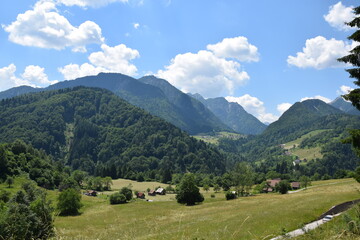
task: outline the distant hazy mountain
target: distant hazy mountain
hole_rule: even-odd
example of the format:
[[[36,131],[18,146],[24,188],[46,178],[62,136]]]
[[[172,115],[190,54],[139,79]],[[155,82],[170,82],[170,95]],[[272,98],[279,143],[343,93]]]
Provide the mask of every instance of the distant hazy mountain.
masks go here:
[[[230,131],[231,129],[223,123],[201,103],[181,92],[164,80],[161,80],[154,77],[144,77],[140,81],[125,75],[114,73],[101,73],[96,76],[92,76],[84,77],[73,80],[60,82],[43,89],[27,87],[14,88],[0,93],[0,99],[8,98],[25,93],[60,89],[78,86],[97,87],[107,89],[134,105],[142,108],[154,115],[158,116],[191,134],[204,133],[208,132],[226,130]]]
[[[342,97],[339,97],[330,103],[330,105],[343,111],[348,114],[360,116],[360,111],[355,108],[350,102],[345,101]]]
[[[190,95],[200,101],[208,108],[221,120],[226,124],[237,132],[244,134],[250,134],[254,135],[261,134],[265,130],[267,126],[261,122],[254,116],[246,112],[242,106],[236,103],[229,102],[224,98],[222,97],[205,99],[199,94]]]

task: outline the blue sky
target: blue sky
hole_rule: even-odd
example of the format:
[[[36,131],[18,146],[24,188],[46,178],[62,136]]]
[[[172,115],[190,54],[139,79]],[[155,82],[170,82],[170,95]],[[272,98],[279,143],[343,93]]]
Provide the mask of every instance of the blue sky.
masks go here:
[[[278,0],[273,1],[265,0],[252,1],[234,0],[42,0],[37,1],[3,0],[0,10],[0,91],[23,84],[42,87],[56,82],[101,72],[118,72],[138,78],[150,74],[164,78],[172,84],[185,92],[199,93],[206,97],[224,96],[230,101],[238,102],[248,111],[264,122],[273,122],[292,104],[307,98],[318,98],[329,101],[350,89],[355,87],[344,70],[345,66],[336,62],[336,58],[343,56],[356,45],[346,39],[355,29],[349,29],[342,23],[354,17],[350,8],[357,5],[357,1],[307,0],[298,1]]]

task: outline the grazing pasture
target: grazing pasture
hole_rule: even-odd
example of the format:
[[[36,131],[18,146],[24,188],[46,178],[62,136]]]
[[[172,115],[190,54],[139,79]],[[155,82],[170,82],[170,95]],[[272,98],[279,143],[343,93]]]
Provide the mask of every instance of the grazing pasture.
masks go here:
[[[223,193],[216,193],[215,198],[211,198],[212,190],[204,194],[205,200],[202,204],[193,206],[186,206],[178,204],[175,200],[169,199],[161,201],[160,196],[154,197],[155,201],[135,200],[130,203],[119,205],[110,205],[108,200],[104,197],[93,197],[83,196],[84,207],[80,216],[70,217],[56,217],[55,222],[56,231],[58,239],[269,239],[280,234],[300,227],[316,219],[324,212],[334,205],[359,198],[360,185],[352,179],[335,180],[315,182],[311,188],[297,193],[284,195],[276,194],[261,194],[250,197],[239,198],[235,200],[226,201]],[[129,182],[133,185],[133,189],[142,190],[141,184],[150,184],[145,182],[141,183]],[[121,186],[122,180],[115,180],[113,190]],[[167,195],[176,198],[173,194]],[[147,189],[148,185],[142,188]]]

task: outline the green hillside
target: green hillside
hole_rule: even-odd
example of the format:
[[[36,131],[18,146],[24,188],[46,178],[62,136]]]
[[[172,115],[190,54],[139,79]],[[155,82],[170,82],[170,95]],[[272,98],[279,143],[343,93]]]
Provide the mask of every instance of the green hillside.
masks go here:
[[[158,79],[154,77],[145,77],[138,80],[122,74],[116,73],[101,73],[96,76],[89,76],[67,81],[63,81],[43,89],[26,87],[13,88],[0,93],[0,100],[20,95],[26,93],[61,89],[82,86],[103,88],[109,90],[134,105],[144,109],[153,115],[157,116],[188,132],[190,134],[204,133],[223,130],[232,131],[229,127],[223,123],[209,110],[200,102],[188,96],[177,89],[164,80]]]
[[[124,177],[132,179],[156,179],[166,182],[171,180],[171,173],[198,172],[219,174],[225,172],[224,158],[215,148],[207,146],[204,142],[198,141],[179,129],[159,118],[151,115],[139,108],[133,106],[106,90],[82,87],[22,95],[16,98],[1,100],[0,105],[0,142],[12,142],[19,138],[37,148],[42,150],[59,160],[63,160],[74,169],[80,169],[99,176]]]

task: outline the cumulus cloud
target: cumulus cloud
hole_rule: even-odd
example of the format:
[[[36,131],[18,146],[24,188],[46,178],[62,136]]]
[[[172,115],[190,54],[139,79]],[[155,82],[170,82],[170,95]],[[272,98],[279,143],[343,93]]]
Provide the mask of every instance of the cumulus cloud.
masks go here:
[[[234,102],[239,104],[240,105],[249,113],[253,115],[258,118],[261,122],[266,123],[271,123],[277,120],[278,120],[279,116],[275,116],[274,114],[266,112],[266,109],[263,102],[257,98],[252,96],[248,94],[246,94],[240,97],[234,97],[230,96],[226,97],[226,100],[230,102]]]
[[[322,101],[326,103],[330,103],[332,100],[328,98],[318,95],[317,96],[311,97],[305,97],[300,100],[301,102],[307,100],[313,99],[317,99]]]
[[[329,68],[344,67],[344,64],[337,61],[338,58],[348,55],[350,50],[354,48],[358,44],[354,42],[350,44],[341,40],[337,40],[333,38],[329,40],[321,36],[319,36],[314,38],[306,40],[305,46],[302,52],[298,52],[296,56],[288,56],[287,60],[288,64],[296,66],[300,68],[311,68],[320,69]]]
[[[55,49],[60,50],[70,46],[75,51],[86,52],[86,45],[91,44],[101,44],[104,40],[100,27],[95,23],[91,21],[87,21],[81,24],[77,27],[73,26],[66,18],[58,13],[55,3],[51,1],[40,1],[35,4],[32,10],[29,10],[22,14],[18,15],[16,20],[9,25],[3,27],[5,31],[9,33],[9,40],[15,43],[25,46],[30,46],[42,48]]]
[[[289,109],[292,105],[293,104],[287,103],[283,103],[278,105],[277,104],[277,109],[280,114],[282,114]]]
[[[249,75],[244,71],[240,71],[240,64],[234,61],[230,61],[216,56],[211,52],[203,50],[196,53],[190,53],[180,54],[171,60],[171,64],[165,67],[165,70],[158,71],[157,76],[166,79],[173,85],[185,92],[196,92],[206,97],[216,97],[222,94],[232,94],[236,88],[244,84],[249,79]]]
[[[215,44],[211,44],[207,45],[207,49],[213,52],[216,56],[224,58],[233,58],[238,60],[242,62],[255,62],[259,61],[259,55],[257,47],[249,43],[247,38],[242,36],[238,36],[240,37],[230,38],[226,38],[224,39],[220,42]]]
[[[127,47],[123,44],[118,45],[114,47],[111,47],[103,43],[101,47],[102,51],[91,53],[88,58],[90,63],[85,63],[81,65],[75,64],[70,64],[58,69],[60,73],[62,73],[65,79],[74,79],[80,77],[91,75],[95,75],[101,72],[116,72],[124,74],[133,76],[137,74],[137,67],[129,61],[139,57],[140,55],[138,51]]]
[[[327,15],[324,15],[324,19],[333,27],[339,30],[346,31],[352,29],[352,28],[344,23],[349,22],[354,19],[355,15],[353,11],[354,6],[351,6],[347,7],[343,5],[341,1],[336,4],[331,6],[330,5],[329,11]]]
[[[10,65],[6,67],[0,68],[0,91],[3,91],[13,87],[21,86],[22,85],[26,85],[34,87],[44,87],[51,84],[58,82],[56,81],[50,81],[44,71],[44,68],[37,66],[31,65],[26,67],[24,71],[25,72],[21,74],[21,78],[16,76],[16,72],[17,68],[14,64],[10,64]]]
[[[117,2],[126,3],[129,1],[127,0],[59,0],[55,1],[59,4],[62,4],[66,6],[78,6],[84,8],[91,7],[95,8],[105,6],[109,4]]]
[[[30,65],[26,67],[23,74],[21,74],[22,79],[27,82],[31,84],[29,85],[33,85],[41,87],[47,86],[58,82],[56,81],[50,81],[44,71],[46,70],[44,69],[39,66]]]
[[[337,92],[338,95],[342,95],[347,94],[351,91],[354,90],[354,89],[348,86],[342,85],[338,91]]]

